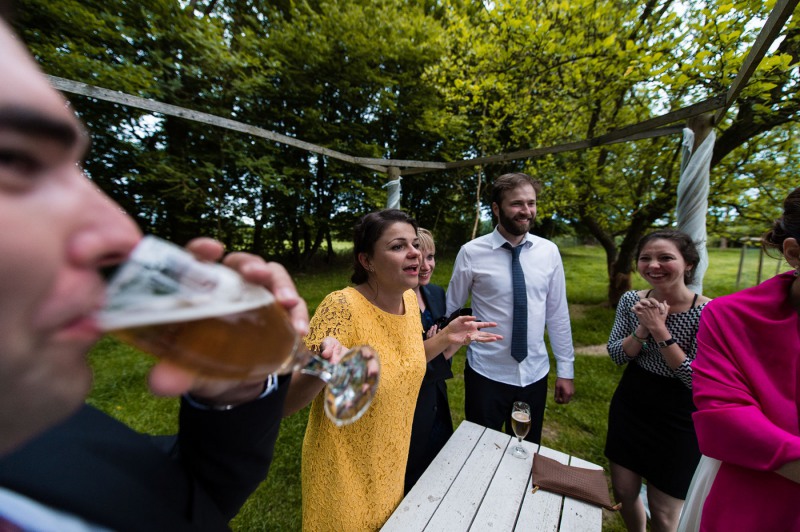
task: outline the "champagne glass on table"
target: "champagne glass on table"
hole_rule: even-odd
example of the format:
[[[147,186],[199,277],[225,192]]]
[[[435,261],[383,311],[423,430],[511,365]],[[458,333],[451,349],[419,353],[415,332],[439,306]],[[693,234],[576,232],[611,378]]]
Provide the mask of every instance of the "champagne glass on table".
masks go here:
[[[528,433],[531,426],[531,418],[530,407],[527,403],[521,402],[514,402],[511,416],[512,430],[517,437],[518,441],[511,449],[511,454],[518,458],[527,458],[530,454],[522,447],[521,442]]]
[[[247,282],[233,270],[220,264],[199,261],[182,248],[153,236],[145,236],[125,262],[115,272],[108,285],[106,307],[97,315],[100,326],[114,336],[143,350],[203,376],[222,379],[265,379],[272,373],[286,374],[299,369],[326,382],[324,392],[324,409],[329,418],[338,426],[354,422],[366,411],[377,389],[380,370],[378,355],[368,346],[358,346],[351,349],[335,364],[309,352],[294,329],[285,310],[265,288]]]

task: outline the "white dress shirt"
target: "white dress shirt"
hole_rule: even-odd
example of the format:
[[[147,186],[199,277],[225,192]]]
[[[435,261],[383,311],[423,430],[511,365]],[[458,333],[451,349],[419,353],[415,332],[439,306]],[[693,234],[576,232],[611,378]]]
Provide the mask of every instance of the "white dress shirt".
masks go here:
[[[0,487],[0,514],[7,519],[27,532],[111,532],[109,529],[95,525],[73,515],[51,508],[25,496],[12,491],[6,488]]]
[[[574,379],[574,356],[563,266],[557,246],[550,241],[527,233],[521,245],[525,247],[520,253],[520,261],[525,277],[528,307],[528,356],[519,364],[510,354],[513,314],[513,294],[511,268],[512,252],[501,247],[507,241],[496,228],[493,232],[473,240],[462,246],[457,256],[446,295],[448,315],[456,309],[463,307],[471,292],[473,313],[479,320],[498,322],[496,328],[486,330],[502,335],[504,340],[487,343],[472,342],[467,348],[467,359],[472,369],[491,380],[517,386],[527,386],[545,377],[550,367],[544,336],[546,326],[556,363],[558,378]]]

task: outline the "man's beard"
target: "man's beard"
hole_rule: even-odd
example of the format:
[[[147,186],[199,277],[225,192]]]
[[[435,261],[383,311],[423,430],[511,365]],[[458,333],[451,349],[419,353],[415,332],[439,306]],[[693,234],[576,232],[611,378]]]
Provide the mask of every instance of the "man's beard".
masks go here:
[[[521,224],[512,218],[506,216],[504,210],[500,207],[498,216],[500,225],[510,234],[517,236],[521,236],[529,232],[533,220],[533,216],[526,224]]]

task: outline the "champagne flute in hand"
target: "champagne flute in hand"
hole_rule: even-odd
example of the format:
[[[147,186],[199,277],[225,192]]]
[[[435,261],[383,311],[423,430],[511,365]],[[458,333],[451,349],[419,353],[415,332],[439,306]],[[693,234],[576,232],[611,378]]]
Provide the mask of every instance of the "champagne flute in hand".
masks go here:
[[[366,411],[377,389],[380,369],[378,355],[368,346],[353,347],[335,364],[308,351],[293,327],[285,310],[265,288],[247,282],[233,270],[220,264],[198,261],[181,247],[152,236],[145,236],[128,259],[115,273],[108,285],[106,306],[98,316],[99,325],[114,336],[143,350],[206,377],[231,380],[248,380],[265,379],[271,373],[285,374],[297,370],[317,377],[326,382],[324,408],[329,418],[338,426],[354,422]]]
[[[511,454],[516,457],[524,459],[528,457],[529,453],[522,447],[521,443],[522,439],[526,436],[530,429],[531,425],[531,418],[530,407],[527,403],[521,402],[514,402],[511,418],[512,427],[513,431],[518,438],[518,442],[511,448]]]

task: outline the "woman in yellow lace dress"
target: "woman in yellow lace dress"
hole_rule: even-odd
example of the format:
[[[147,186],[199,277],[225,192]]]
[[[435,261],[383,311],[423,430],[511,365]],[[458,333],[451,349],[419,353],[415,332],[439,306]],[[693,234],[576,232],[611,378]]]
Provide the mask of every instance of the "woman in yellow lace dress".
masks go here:
[[[322,383],[307,375],[294,374],[287,401],[288,414],[303,406],[314,396],[303,445],[302,459],[303,531],[330,531],[375,530],[381,527],[402,499],[411,428],[417,396],[426,367],[426,361],[456,342],[492,341],[495,335],[477,330],[495,324],[474,321],[474,317],[457,320],[441,334],[422,343],[422,330],[414,288],[418,282],[419,254],[416,221],[400,210],[388,209],[364,216],[355,228],[353,286],[328,294],[316,311],[305,343],[312,348],[324,347],[323,356],[360,344],[369,344],[378,352],[381,365],[379,388],[368,411],[354,424],[337,428],[324,414],[321,394]]]

